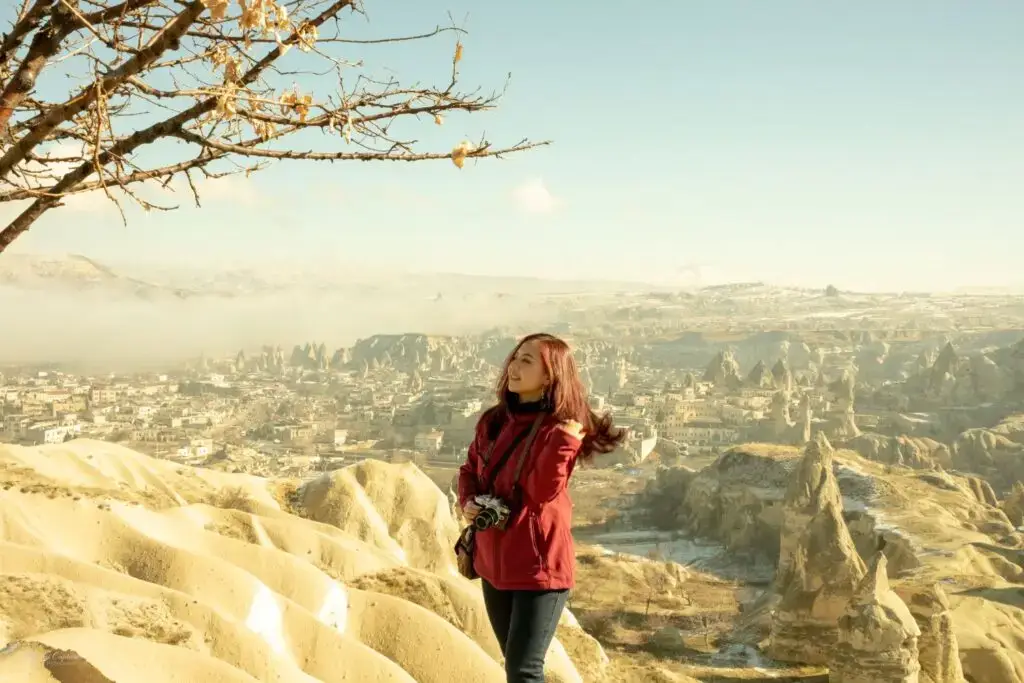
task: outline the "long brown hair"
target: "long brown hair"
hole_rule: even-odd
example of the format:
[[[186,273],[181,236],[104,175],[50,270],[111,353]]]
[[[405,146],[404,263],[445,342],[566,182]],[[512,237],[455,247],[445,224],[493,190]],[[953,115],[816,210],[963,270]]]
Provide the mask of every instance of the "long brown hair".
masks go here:
[[[580,377],[577,365],[569,345],[561,339],[546,333],[535,333],[522,338],[505,360],[496,388],[498,404],[486,411],[482,417],[493,438],[509,416],[509,407],[517,402],[518,397],[509,390],[508,369],[518,350],[527,342],[535,342],[539,348],[543,365],[551,381],[544,399],[547,403],[546,408],[559,421],[577,421],[583,426],[584,436],[580,457],[586,462],[591,461],[595,454],[609,453],[622,443],[626,435],[624,430],[614,427],[610,414],[597,415],[589,406],[586,390]]]

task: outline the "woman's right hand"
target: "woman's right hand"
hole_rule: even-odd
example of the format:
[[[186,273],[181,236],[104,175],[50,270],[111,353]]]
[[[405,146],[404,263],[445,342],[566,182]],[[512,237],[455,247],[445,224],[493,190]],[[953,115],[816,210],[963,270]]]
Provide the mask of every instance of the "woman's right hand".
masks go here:
[[[472,522],[479,513],[482,508],[472,500],[469,500],[465,505],[462,510],[464,516],[468,522]]]

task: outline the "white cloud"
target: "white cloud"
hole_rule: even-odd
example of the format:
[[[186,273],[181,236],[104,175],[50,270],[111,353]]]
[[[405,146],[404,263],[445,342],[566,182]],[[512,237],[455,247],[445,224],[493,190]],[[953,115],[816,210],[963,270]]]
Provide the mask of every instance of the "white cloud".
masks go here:
[[[515,188],[511,194],[519,209],[528,213],[550,213],[559,207],[561,203],[549,190],[541,177],[527,181]]]

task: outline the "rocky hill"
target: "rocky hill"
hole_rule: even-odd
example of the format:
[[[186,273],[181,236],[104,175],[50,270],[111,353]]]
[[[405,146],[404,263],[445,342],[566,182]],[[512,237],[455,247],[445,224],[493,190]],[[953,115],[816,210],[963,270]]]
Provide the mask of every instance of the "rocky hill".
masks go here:
[[[78,254],[60,258],[10,254],[0,261],[0,285],[14,289],[77,292],[92,290],[115,296],[120,295],[148,299],[164,297],[185,298],[200,296],[229,296],[227,292],[210,289],[201,290],[167,284],[161,284],[120,272],[93,259]]]
[[[820,435],[804,448],[753,443],[732,449],[702,471],[666,470],[647,497],[658,500],[675,496],[683,501],[672,511],[676,524],[697,535],[716,538],[750,567],[757,558],[774,566],[760,597],[745,609],[745,623],[734,636],[738,641],[760,646],[776,659],[828,666],[834,681],[898,681],[1024,683],[1024,536],[1005,513],[1018,514],[1022,488],[1002,502],[981,479],[872,462],[849,450],[835,449]]]
[[[315,681],[494,682],[504,680],[498,649],[489,629],[478,586],[455,573],[450,549],[458,529],[442,492],[417,467],[366,461],[307,482],[270,480],[179,466],[103,442],[78,440],[63,445],[32,448],[0,445],[0,649],[0,681],[187,681],[311,683]],[[548,681],[581,683],[579,670],[599,671],[608,660],[567,611],[548,659]]]

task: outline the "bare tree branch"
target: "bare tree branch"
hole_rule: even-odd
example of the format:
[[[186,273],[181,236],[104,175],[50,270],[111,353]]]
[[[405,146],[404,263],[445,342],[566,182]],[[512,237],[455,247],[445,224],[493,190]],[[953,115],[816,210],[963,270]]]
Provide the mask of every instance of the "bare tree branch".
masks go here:
[[[38,0],[9,35],[11,46],[5,38],[3,51],[0,55],[0,66],[5,64],[22,39],[31,31],[38,28],[28,52],[13,76],[9,79],[0,95],[0,136],[6,134],[10,118],[17,106],[34,87],[39,73],[46,64],[59,50],[63,41],[70,35],[83,27],[106,23],[112,19],[158,1],[154,0],[130,0],[83,17],[68,0]],[[38,24],[47,10],[51,8],[50,21],[40,29]],[[4,172],[0,171],[1,178]]]
[[[0,158],[0,178],[5,177],[16,164],[24,160],[26,153],[48,137],[57,126],[79,114],[93,103],[100,92],[113,91],[128,78],[142,71],[173,44],[177,42],[190,24],[205,10],[203,0],[192,0],[185,9],[153,36],[146,47],[97,83],[86,88],[79,94],[60,106],[54,107]],[[4,125],[9,117],[5,96],[0,96],[0,126]]]
[[[19,16],[11,31],[5,35],[0,45],[0,70],[3,70],[19,47],[23,44],[24,39],[39,27],[41,21],[51,7],[54,0],[34,0],[30,6],[26,4]]]
[[[58,4],[50,14],[50,20],[44,28],[36,32],[27,54],[14,74],[7,82],[0,96],[0,136],[6,134],[9,121],[19,103],[34,87],[38,75],[48,60],[56,54],[64,38],[73,31],[78,20],[64,5]]]
[[[147,210],[168,210],[176,207],[148,199],[139,187],[162,192],[185,188],[170,182],[180,175],[198,207],[203,180],[243,172],[247,175],[276,161],[422,161],[448,159],[460,169],[467,159],[499,157],[549,143],[525,140],[509,145],[462,141],[449,150],[422,149],[402,122],[441,126],[449,115],[484,111],[495,107],[503,93],[459,92],[458,75],[463,50],[460,36],[442,86],[431,87],[371,77],[349,54],[331,54],[344,45],[385,45],[466,32],[454,25],[415,35],[356,40],[337,34],[343,10],[360,11],[350,0],[24,0],[10,32],[0,39],[0,203],[26,201],[30,204],[0,232],[0,252],[67,196],[102,191],[128,219],[121,202],[133,202]],[[33,94],[40,72],[69,76],[69,82],[89,83],[53,103]],[[282,59],[293,48],[308,54],[294,68],[282,68]],[[336,93],[319,93],[332,72],[336,74]],[[140,150],[160,142],[156,158]]]
[[[241,145],[212,140],[180,129],[173,134],[181,139],[209,149],[241,156],[285,160],[348,161],[402,161],[451,160],[452,156],[450,152],[440,153],[409,153],[395,148],[382,152],[322,152],[260,149],[253,144]],[[464,158],[500,157],[512,153],[550,144],[546,142],[532,143],[524,140],[510,147],[502,149],[491,149],[489,143],[484,142],[477,146],[467,149]]]

